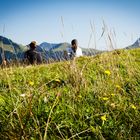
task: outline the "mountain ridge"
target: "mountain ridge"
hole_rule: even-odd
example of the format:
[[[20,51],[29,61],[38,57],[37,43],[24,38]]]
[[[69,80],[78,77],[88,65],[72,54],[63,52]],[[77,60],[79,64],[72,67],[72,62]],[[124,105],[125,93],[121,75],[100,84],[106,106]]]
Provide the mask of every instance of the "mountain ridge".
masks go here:
[[[128,49],[139,48],[140,46],[140,38],[138,38],[133,44],[125,48]]]
[[[0,64],[2,63],[2,59],[15,60],[23,60],[24,58],[24,52],[29,49],[29,46],[27,45],[17,44],[19,43],[14,42],[10,39],[2,36],[0,36]],[[64,60],[64,51],[71,46],[71,44],[66,42],[58,43],[49,43],[45,41],[38,45],[37,46],[36,50],[41,53],[42,56],[44,60],[52,59],[55,60]],[[83,48],[81,47],[83,54],[84,55],[89,56],[101,53],[106,51],[103,51],[91,48]],[[139,38],[131,45],[124,48],[126,49],[131,49],[140,47],[140,38]]]

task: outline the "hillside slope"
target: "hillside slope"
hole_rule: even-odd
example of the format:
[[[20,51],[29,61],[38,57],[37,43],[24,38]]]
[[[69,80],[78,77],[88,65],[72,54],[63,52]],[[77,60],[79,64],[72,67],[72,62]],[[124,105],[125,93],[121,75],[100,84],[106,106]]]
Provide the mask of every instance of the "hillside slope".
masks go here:
[[[125,48],[127,49],[131,49],[140,48],[140,38],[138,38],[133,44]]]
[[[18,60],[24,59],[23,58],[24,54],[23,54],[25,50],[26,52],[27,48],[27,47],[20,44],[18,44],[7,38],[2,36],[0,36],[0,65],[2,61],[2,59],[6,59],[10,61],[13,60],[17,59]]]
[[[66,139],[70,140],[79,139],[121,139],[135,139],[140,137],[140,57],[140,49],[136,49],[134,50],[119,50],[112,52],[104,53],[91,57],[80,57],[73,61],[68,61],[38,66],[16,67],[8,68],[0,70],[0,78],[1,76],[0,85],[0,139],[45,139]]]

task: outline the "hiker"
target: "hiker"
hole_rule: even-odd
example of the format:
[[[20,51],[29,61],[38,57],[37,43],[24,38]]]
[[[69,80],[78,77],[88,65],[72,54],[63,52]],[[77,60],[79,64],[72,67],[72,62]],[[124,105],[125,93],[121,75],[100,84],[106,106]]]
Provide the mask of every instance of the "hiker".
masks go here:
[[[71,42],[71,46],[72,47],[68,48],[67,52],[68,54],[68,58],[69,56],[72,60],[74,57],[78,57],[83,56],[82,51],[82,50],[78,45],[78,41],[75,39],[74,38]]]
[[[32,41],[29,45],[30,49],[26,51],[24,56],[26,60],[27,60],[29,64],[38,64],[42,63],[42,58],[40,54],[40,53],[35,50],[37,46],[36,43],[36,41]]]

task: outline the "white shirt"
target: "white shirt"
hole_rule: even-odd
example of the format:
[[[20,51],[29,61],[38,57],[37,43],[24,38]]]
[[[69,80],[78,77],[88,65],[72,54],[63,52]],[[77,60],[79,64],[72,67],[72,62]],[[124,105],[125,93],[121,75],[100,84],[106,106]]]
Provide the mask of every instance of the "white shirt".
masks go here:
[[[78,46],[75,54],[76,58],[77,57],[83,56],[82,51],[83,50],[79,47]],[[71,47],[67,49],[68,55],[72,54],[73,52],[72,48]]]

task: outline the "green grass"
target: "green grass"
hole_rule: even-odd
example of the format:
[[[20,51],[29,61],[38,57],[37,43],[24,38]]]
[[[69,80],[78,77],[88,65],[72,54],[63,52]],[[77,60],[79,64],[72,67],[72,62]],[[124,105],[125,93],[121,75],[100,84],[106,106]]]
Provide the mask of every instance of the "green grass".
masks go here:
[[[49,140],[64,139],[71,140],[80,139],[84,140],[101,139],[111,140],[128,139],[140,139],[140,57],[140,49],[136,49],[134,50],[118,50],[111,52],[101,54],[94,57],[84,57],[78,58],[73,61],[69,61],[36,66],[18,67],[5,68],[0,70],[0,139],[4,140],[8,139],[13,140],[17,140],[21,139],[26,140]]]

